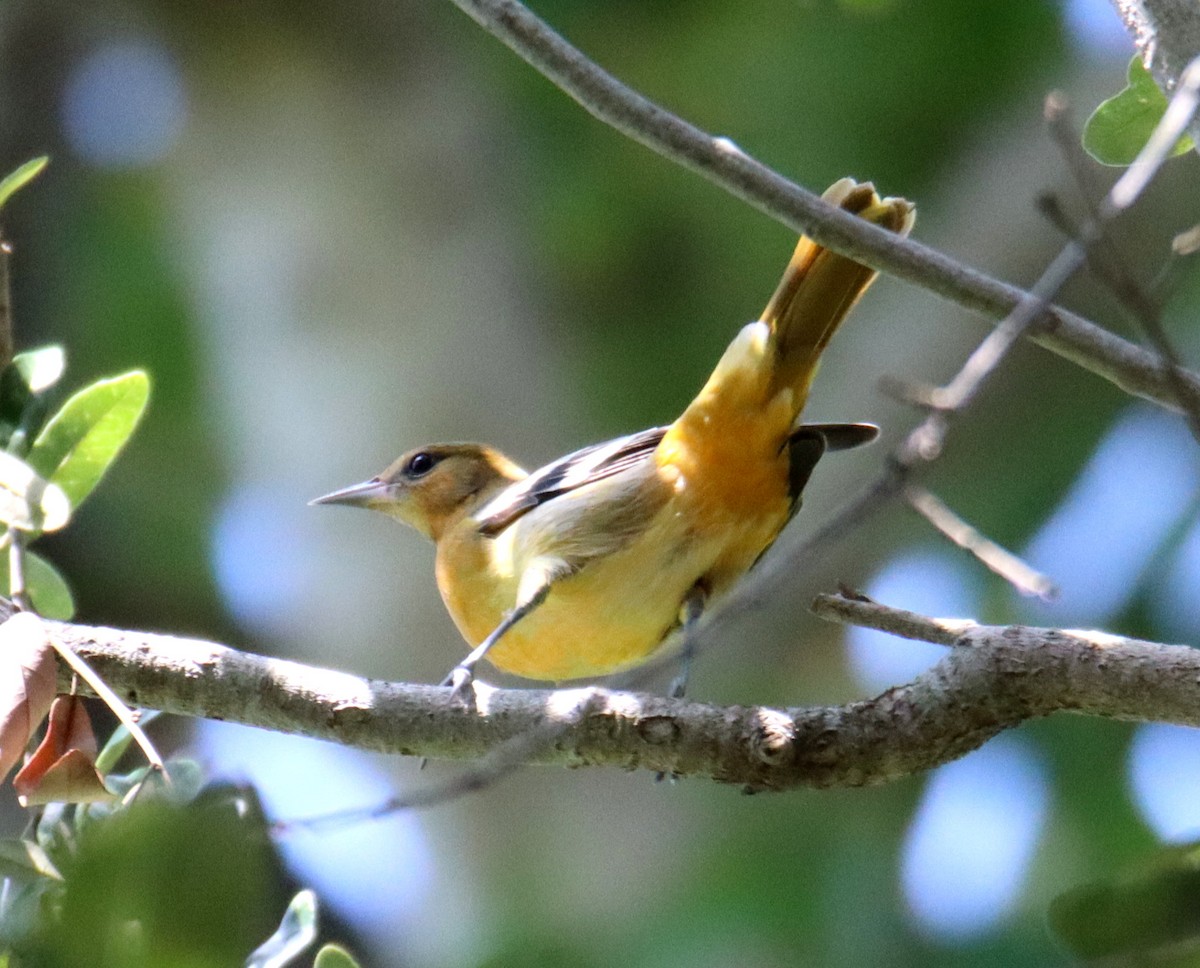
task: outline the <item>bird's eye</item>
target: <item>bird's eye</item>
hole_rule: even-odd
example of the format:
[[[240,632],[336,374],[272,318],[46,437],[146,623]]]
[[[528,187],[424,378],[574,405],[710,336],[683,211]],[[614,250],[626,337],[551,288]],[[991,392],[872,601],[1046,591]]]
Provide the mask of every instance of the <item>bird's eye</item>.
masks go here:
[[[437,462],[436,458],[431,454],[427,452],[419,452],[411,457],[408,462],[405,469],[406,476],[413,478],[419,478],[430,472]]]

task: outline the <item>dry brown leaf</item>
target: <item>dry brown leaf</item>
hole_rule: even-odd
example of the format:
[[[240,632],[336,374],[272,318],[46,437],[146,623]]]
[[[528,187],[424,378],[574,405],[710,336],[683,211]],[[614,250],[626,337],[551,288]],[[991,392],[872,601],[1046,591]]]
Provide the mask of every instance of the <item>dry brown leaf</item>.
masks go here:
[[[72,749],[56,760],[36,782],[28,785],[19,783],[14,778],[14,786],[18,791],[18,801],[22,807],[26,807],[51,803],[82,803],[107,802],[114,799],[114,795],[107,790],[94,765],[94,760],[80,750]]]
[[[34,731],[49,710],[56,690],[56,666],[53,649],[40,618],[30,613],[19,613],[0,625],[0,777],[4,776],[24,752]]]
[[[31,758],[14,777],[13,784],[22,806],[38,805],[53,802],[83,803],[105,801],[112,798],[95,768],[97,744],[83,698],[75,695],[64,695],[56,698],[51,709],[46,734]]]

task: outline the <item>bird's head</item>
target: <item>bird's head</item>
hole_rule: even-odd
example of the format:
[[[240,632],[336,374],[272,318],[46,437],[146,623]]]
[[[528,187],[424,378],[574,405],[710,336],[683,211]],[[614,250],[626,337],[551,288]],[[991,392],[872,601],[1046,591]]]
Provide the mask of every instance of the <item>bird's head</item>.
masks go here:
[[[497,451],[484,445],[467,443],[430,444],[405,453],[376,477],[317,498],[311,504],[339,504],[376,510],[407,524],[436,541],[448,526],[473,510],[501,489],[526,476],[524,471]]]

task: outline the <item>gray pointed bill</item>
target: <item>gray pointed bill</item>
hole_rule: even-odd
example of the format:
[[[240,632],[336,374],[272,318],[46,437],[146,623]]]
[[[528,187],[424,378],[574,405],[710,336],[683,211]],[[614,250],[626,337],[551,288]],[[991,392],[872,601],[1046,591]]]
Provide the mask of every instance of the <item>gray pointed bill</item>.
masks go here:
[[[378,478],[373,479],[346,487],[309,501],[309,505],[328,505],[337,504],[358,507],[367,507],[373,502],[388,499],[391,489],[390,485]]]

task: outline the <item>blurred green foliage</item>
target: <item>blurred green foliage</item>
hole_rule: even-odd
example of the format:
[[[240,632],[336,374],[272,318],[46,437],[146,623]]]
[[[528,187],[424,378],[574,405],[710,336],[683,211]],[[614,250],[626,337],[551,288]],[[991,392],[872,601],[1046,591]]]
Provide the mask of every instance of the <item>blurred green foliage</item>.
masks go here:
[[[269,911],[281,907],[276,856],[267,836],[265,823],[251,791],[214,786],[196,795],[144,796],[130,808],[51,806],[38,824],[37,843],[54,864],[53,876],[27,875],[16,883],[5,907],[3,941],[23,966],[121,968],[202,968],[240,964],[272,927]]]
[[[1155,964],[1195,965],[1200,957],[1194,948],[1200,931],[1200,875],[1196,844],[1167,849],[1122,872],[1111,881],[1081,885],[1055,899],[1048,912],[1051,926],[1073,955],[1081,959],[1123,958],[1138,961],[1151,958]]]
[[[51,394],[66,368],[62,347],[52,346],[13,355],[8,258],[5,251],[1,285],[4,317],[1,321],[4,347],[0,357],[0,522],[2,532],[4,594],[17,600],[26,595],[42,616],[63,620],[73,618],[74,606],[70,588],[54,566],[41,557],[24,551],[25,542],[62,528],[108,470],[129,439],[146,406],[150,386],[146,373],[135,371],[84,387],[51,414]],[[43,156],[22,164],[0,181],[0,207],[44,171],[49,159]]]

